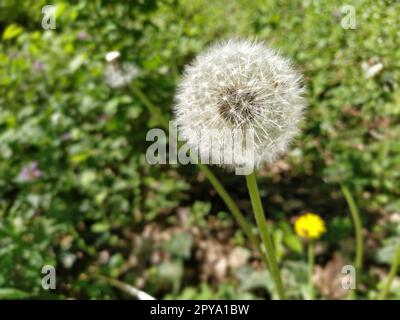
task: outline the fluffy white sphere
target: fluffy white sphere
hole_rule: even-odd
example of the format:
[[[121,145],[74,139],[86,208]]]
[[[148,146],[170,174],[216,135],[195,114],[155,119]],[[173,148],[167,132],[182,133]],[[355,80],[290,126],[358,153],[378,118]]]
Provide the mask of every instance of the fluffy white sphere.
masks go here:
[[[265,162],[272,162],[281,154],[285,152],[290,141],[298,132],[298,126],[305,108],[305,101],[303,97],[302,77],[294,70],[289,61],[280,56],[277,52],[267,47],[261,42],[242,40],[232,40],[213,45],[204,52],[198,55],[194,61],[186,67],[182,80],[178,87],[174,109],[176,123],[180,134],[187,142],[192,149],[196,149],[201,159],[211,158],[210,163],[215,163],[229,169],[235,169],[239,166],[258,167]],[[220,162],[211,160],[218,158]],[[249,139],[250,134],[253,138]]]

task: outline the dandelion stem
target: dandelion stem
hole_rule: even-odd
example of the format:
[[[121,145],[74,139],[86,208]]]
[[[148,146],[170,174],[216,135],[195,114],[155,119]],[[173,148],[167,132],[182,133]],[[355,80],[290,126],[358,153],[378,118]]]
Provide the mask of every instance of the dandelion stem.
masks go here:
[[[223,186],[218,179],[213,173],[205,164],[197,163],[199,168],[207,178],[211,184],[225,203],[228,208],[231,212],[237,222],[252,244],[259,253],[265,264],[269,264],[267,258],[262,249],[260,241],[257,238],[253,233],[250,225],[232,198]],[[137,96],[147,109],[152,116],[156,116],[160,123],[165,129],[169,129],[168,120],[160,114],[159,110],[146,96],[141,89],[133,84],[132,83],[130,87],[133,93]]]
[[[308,257],[308,284],[309,296],[309,300],[313,300],[315,298],[314,295],[313,276],[315,259],[314,250],[314,245],[313,241],[310,240],[308,243],[307,253]]]
[[[279,267],[277,262],[275,252],[272,241],[270,232],[265,216],[260,197],[259,190],[257,184],[255,173],[254,172],[246,176],[246,180],[249,193],[254,213],[261,237],[263,241],[266,250],[269,267],[270,271],[275,283],[279,298],[280,299],[286,299],[284,289],[281,278],[280,273]]]
[[[356,283],[358,282],[358,278],[361,271],[363,260],[363,248],[362,229],[362,225],[360,215],[354,199],[349,189],[345,184],[341,184],[341,189],[344,196],[347,202],[353,221],[355,231],[356,241],[356,253],[354,262],[356,271]],[[354,289],[350,294],[350,298],[355,298],[356,293]]]
[[[397,273],[400,263],[400,243],[399,243],[394,257],[393,260],[390,271],[385,284],[378,298],[380,300],[385,300],[390,290],[393,281]]]
[[[198,163],[198,166],[200,169],[208,179],[214,188],[218,193],[223,200],[230,211],[237,221],[241,228],[242,228],[246,235],[254,246],[259,252],[262,258],[268,267],[268,261],[266,256],[262,250],[261,244],[257,238],[253,233],[250,226],[241,212],[233,200],[219,181],[216,177],[206,165]]]

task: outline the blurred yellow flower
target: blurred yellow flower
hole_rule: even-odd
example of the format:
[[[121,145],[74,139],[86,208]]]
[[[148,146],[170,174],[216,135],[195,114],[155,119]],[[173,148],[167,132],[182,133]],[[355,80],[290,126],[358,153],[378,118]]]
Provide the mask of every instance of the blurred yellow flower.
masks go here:
[[[295,220],[294,227],[296,232],[300,237],[311,240],[319,238],[322,234],[326,232],[325,223],[319,215],[312,213],[306,213]]]

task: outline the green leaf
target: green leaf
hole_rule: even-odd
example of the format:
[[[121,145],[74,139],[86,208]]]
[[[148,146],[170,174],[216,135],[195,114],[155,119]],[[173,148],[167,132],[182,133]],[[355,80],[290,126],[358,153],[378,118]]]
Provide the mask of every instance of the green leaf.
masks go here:
[[[20,26],[16,24],[10,24],[4,31],[2,37],[3,40],[9,40],[15,37],[16,37],[23,32],[24,29]]]
[[[13,288],[0,288],[0,299],[22,299],[27,298],[31,296],[30,294],[20,290]]]
[[[190,252],[192,245],[192,241],[193,241],[191,233],[183,232],[181,233],[175,234],[171,239],[163,244],[163,249],[177,257],[183,258],[185,259],[190,257]]]
[[[297,253],[301,253],[303,249],[303,246],[301,240],[296,235],[292,234],[288,234],[284,237],[284,241],[285,243],[289,248]]]
[[[102,233],[108,231],[110,227],[108,223],[106,222],[100,222],[93,224],[91,227],[91,231],[95,233]]]

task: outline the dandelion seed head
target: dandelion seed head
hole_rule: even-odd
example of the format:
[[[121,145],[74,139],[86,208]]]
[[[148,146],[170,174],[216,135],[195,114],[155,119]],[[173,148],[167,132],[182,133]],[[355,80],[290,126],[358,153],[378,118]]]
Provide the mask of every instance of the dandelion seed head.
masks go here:
[[[211,130],[208,137],[205,129],[215,129],[219,132],[226,132],[225,129],[238,130],[244,134],[235,136],[231,144],[244,146],[246,148],[251,147],[254,151],[251,158],[241,157],[241,162],[252,161],[255,168],[266,162],[273,162],[278,156],[286,151],[289,143],[298,132],[298,127],[302,117],[305,106],[305,101],[303,97],[302,77],[296,72],[289,61],[270,48],[266,47],[264,43],[244,40],[230,40],[225,42],[213,45],[204,52],[199,54],[192,63],[186,66],[182,80],[179,85],[175,100],[174,112],[179,132],[191,147],[197,147],[200,155],[209,153],[211,149],[227,143],[223,134],[215,134],[215,130]],[[199,144],[199,139],[192,132],[202,132],[201,140],[214,140],[216,144]],[[254,140],[251,144],[245,139],[247,129],[254,130]],[[224,167],[233,170],[238,163],[220,163]]]
[[[126,85],[134,79],[138,75],[140,71],[138,67],[134,64],[120,62],[121,54],[117,51],[108,52],[105,56],[105,59],[107,63],[105,67],[104,74],[105,81],[108,86],[112,88],[118,88],[122,87]]]

